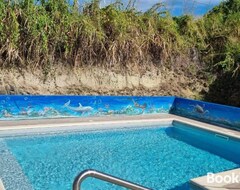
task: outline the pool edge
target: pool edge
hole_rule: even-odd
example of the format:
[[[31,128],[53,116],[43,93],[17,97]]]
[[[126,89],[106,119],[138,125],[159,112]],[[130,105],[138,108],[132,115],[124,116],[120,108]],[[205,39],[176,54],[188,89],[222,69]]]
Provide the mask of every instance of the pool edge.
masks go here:
[[[155,114],[153,115],[149,115],[127,116],[123,116],[115,117],[117,116],[100,117],[102,118],[97,117],[81,119],[80,118],[60,119],[42,120],[36,121],[38,120],[25,120],[21,122],[11,121],[0,121],[0,137],[4,135],[1,134],[11,133],[11,131],[19,132],[24,131],[27,133],[27,130],[33,130],[38,131],[36,130],[46,129],[46,132],[51,130],[65,128],[70,130],[73,128],[77,129],[77,128],[85,130],[90,129],[103,129],[96,125],[104,125],[133,124],[146,123],[150,124],[166,122],[178,122],[193,126],[194,127],[220,134],[225,135],[240,140],[240,132],[232,129],[225,128],[211,124],[206,123],[187,118],[170,114]]]
[[[3,183],[1,179],[0,180],[0,190],[6,190]]]
[[[208,178],[207,176],[203,176],[201,177],[195,178],[190,180],[189,182],[191,190],[198,190],[202,189],[213,190],[223,190],[240,189],[240,183],[228,183],[224,182],[220,183],[213,182],[210,186],[208,182]],[[230,170],[218,173],[213,174],[219,176],[220,176],[223,178],[227,176],[231,176],[234,174],[238,174],[239,177],[240,175],[240,168],[232,170]]]

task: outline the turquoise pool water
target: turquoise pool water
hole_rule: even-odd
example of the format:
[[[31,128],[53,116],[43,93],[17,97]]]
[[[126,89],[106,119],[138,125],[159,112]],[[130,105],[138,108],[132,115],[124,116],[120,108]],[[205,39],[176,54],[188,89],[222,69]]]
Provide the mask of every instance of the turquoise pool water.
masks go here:
[[[4,140],[23,170],[33,187],[33,189],[40,190],[46,189],[51,190],[70,190],[75,176],[81,171],[88,169],[93,169],[105,172],[156,190],[188,190],[188,181],[193,178],[205,175],[209,172],[219,172],[236,168],[240,166],[236,156],[240,156],[240,150],[234,148],[240,145],[237,141],[218,138],[213,134],[208,133],[192,129],[185,125],[175,123],[170,126],[155,126],[148,128],[122,129],[107,131],[98,131],[60,134],[48,136],[37,136],[13,138],[5,138]],[[119,187],[93,179],[88,179],[83,185],[83,190],[92,190],[123,189]]]

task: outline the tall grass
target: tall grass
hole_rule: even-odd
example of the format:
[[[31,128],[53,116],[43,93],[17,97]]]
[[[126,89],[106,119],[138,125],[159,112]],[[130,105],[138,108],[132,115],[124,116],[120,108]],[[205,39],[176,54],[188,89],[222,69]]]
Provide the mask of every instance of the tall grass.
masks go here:
[[[230,70],[237,73],[238,54],[240,49],[239,42],[240,27],[239,0],[230,0],[221,4],[203,17],[198,19],[189,16],[185,16],[174,18],[167,12],[162,11],[163,4],[160,3],[155,5],[146,12],[138,12],[134,7],[135,1],[130,1],[126,7],[118,0],[114,3],[103,8],[100,8],[99,0],[92,0],[89,4],[79,5],[76,0],[72,4],[65,0],[10,0],[6,1],[0,1],[0,67],[15,67],[22,68],[30,66],[48,68],[55,64],[62,63],[75,67],[80,66],[88,66],[97,65],[107,67],[117,66],[126,67],[136,66],[141,67],[149,64],[162,65],[174,64],[171,57],[186,55],[190,48],[194,48],[201,53],[203,59],[212,70]],[[234,8],[233,12],[231,6]]]
[[[171,52],[176,50],[180,45],[179,41],[180,37],[176,30],[176,25],[170,16],[161,16],[155,11],[150,11],[146,13],[139,13],[129,4],[127,9],[118,2],[101,9],[97,0],[85,5],[82,11],[77,10],[75,3],[72,7],[66,0],[58,0],[38,1],[38,3],[32,0],[26,0],[18,1],[1,1],[0,6],[0,18],[1,22],[0,27],[0,43],[1,65],[6,66],[19,65],[23,66],[30,65],[37,67],[55,63],[61,61],[75,66],[82,65],[96,65],[96,64],[109,66],[117,64],[125,65],[130,64],[144,64],[159,58],[164,61],[169,58]]]

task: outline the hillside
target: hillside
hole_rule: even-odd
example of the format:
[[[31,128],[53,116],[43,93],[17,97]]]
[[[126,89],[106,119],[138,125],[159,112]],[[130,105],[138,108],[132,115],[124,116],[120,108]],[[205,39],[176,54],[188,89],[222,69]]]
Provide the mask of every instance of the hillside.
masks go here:
[[[175,95],[240,106],[240,86],[239,82],[240,62],[240,0],[229,0],[222,3],[201,18],[194,18],[190,16],[173,17],[167,12],[162,11],[163,4],[156,4],[146,12],[139,12],[132,6],[124,7],[119,1],[104,8],[99,8],[99,1],[95,0],[80,9],[75,2],[72,6],[64,0],[42,0],[37,3],[33,0],[25,0],[21,1],[0,1],[0,65],[1,69],[0,92],[4,94],[72,94],[157,95]]]

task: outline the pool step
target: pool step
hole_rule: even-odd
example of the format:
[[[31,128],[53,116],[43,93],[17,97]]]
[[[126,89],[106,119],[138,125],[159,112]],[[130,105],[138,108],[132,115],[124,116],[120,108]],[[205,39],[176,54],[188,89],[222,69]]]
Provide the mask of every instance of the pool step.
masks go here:
[[[0,139],[0,177],[2,181],[0,184],[0,189],[1,190],[2,187],[4,189],[2,186],[4,181],[5,190],[6,189],[13,190],[33,190],[33,189],[27,178],[23,172],[18,162],[15,158],[14,156],[9,150],[5,141]]]
[[[214,174],[214,176],[213,178],[208,178],[208,176],[205,176],[197,178],[190,180],[190,184],[191,190],[240,190],[240,169],[234,169],[236,170],[231,170],[220,173]],[[212,180],[215,179],[215,181]],[[235,175],[235,180],[234,178]],[[209,179],[209,181],[207,180]],[[223,180],[224,179],[226,180]],[[231,181],[233,182],[230,182]]]

